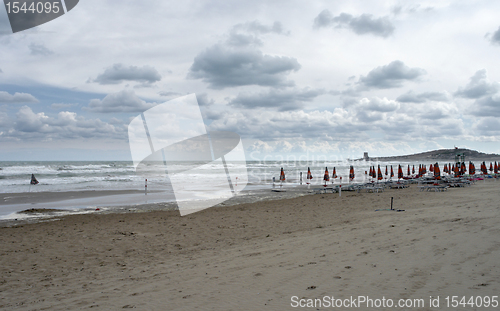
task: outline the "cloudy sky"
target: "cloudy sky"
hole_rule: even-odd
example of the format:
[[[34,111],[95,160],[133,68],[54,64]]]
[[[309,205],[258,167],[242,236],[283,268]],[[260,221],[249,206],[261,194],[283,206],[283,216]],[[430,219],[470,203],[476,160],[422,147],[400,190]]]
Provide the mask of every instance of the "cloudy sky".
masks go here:
[[[57,19],[32,29],[12,34],[4,6],[0,10],[0,160],[131,160],[126,128],[133,117],[156,105],[185,94],[196,93],[206,124],[210,129],[234,131],[242,137],[248,159],[272,158],[279,155],[326,156],[330,159],[361,157],[364,150],[375,156],[397,155],[457,146],[500,154],[500,19],[500,2],[490,1],[149,1],[82,0],[73,10]]]

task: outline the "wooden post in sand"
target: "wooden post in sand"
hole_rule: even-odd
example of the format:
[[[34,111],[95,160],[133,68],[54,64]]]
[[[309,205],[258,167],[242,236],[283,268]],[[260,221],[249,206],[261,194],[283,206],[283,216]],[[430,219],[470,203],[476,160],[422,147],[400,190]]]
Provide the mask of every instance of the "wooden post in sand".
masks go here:
[[[339,197],[341,197],[341,191],[342,181],[342,177],[340,177],[339,192]]]
[[[147,179],[145,179],[145,195],[147,195]]]

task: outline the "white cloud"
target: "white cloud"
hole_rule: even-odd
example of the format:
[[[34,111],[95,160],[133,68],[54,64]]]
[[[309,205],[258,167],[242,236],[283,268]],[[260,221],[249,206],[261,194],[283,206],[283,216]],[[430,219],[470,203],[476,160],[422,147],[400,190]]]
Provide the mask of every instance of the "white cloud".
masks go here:
[[[30,94],[24,93],[19,93],[17,92],[12,95],[7,92],[3,91],[0,91],[0,103],[37,103],[40,101]]]
[[[42,112],[36,113],[28,106],[22,106],[16,114],[13,128],[8,131],[7,135],[3,135],[11,138],[33,140],[56,140],[79,139],[126,139],[126,124],[117,124],[113,125],[102,121],[99,119],[88,119],[78,115],[74,112],[63,111],[58,113],[56,117],[51,117]]]
[[[154,106],[154,103],[148,103],[138,97],[133,91],[129,90],[123,90],[117,93],[112,93],[105,96],[102,100],[98,99],[92,99],[87,107],[84,108],[84,110],[95,112],[107,113],[126,112],[142,112]]]
[[[140,82],[142,86],[150,86],[154,83],[160,81],[162,78],[158,71],[154,68],[150,66],[136,67],[138,66],[124,66],[123,64],[117,63],[105,69],[106,70],[95,78],[89,81],[94,82],[104,85],[109,84],[119,84],[125,81],[129,81]]]

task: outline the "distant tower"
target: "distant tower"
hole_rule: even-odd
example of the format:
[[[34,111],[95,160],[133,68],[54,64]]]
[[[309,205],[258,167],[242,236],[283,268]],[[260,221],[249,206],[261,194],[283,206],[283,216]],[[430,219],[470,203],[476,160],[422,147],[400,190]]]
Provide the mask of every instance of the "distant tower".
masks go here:
[[[365,161],[368,161],[369,159],[368,152],[364,152],[364,156],[363,157]]]

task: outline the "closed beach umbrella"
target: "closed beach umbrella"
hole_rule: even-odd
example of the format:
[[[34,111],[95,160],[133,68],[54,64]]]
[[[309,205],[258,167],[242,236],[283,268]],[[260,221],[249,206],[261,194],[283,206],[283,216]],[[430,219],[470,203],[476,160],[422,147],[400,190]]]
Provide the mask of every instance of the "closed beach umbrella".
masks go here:
[[[454,166],[454,169],[455,177],[458,177],[459,175],[459,169],[458,164]]]
[[[372,177],[373,177],[373,173],[372,168],[370,165],[369,172],[369,176]]]
[[[432,172],[434,171],[433,165],[431,164],[430,163],[429,171]]]
[[[402,179],[403,177],[403,173],[401,165],[398,165],[398,179]]]
[[[313,177],[311,173],[309,166],[308,168],[307,176],[306,178],[307,180],[311,180]],[[309,184],[309,182],[306,183]]]
[[[334,179],[337,178],[336,172],[336,168],[334,167],[332,174],[332,176]]]
[[[441,179],[440,174],[440,169],[438,163],[436,163],[433,168],[434,176],[434,177],[436,180],[440,180]]]
[[[283,168],[281,168],[280,179],[280,181],[285,181],[285,174]]]
[[[386,177],[388,174],[388,167],[386,164],[385,173]]]
[[[415,165],[413,165],[412,170],[412,174],[415,174]]]
[[[352,165],[350,167],[350,171],[349,176],[350,180],[353,180],[355,178],[354,169]]]
[[[381,165],[378,165],[377,180],[382,180],[383,178],[382,172],[380,166]]]
[[[470,161],[469,162],[469,173],[470,175],[474,175],[475,173],[475,168],[474,164]]]
[[[494,173],[497,174],[498,174],[498,166],[496,161],[495,160],[494,167]]]
[[[407,171],[407,175],[410,176],[410,165],[408,165]]]
[[[325,168],[324,181],[328,181],[330,180],[329,173],[327,167]]]
[[[484,160],[481,166],[481,170],[484,175],[487,175],[487,168],[485,163]]]
[[[391,178],[395,176],[394,175],[393,167],[391,164],[391,171],[390,176]]]
[[[467,171],[466,167],[465,162],[462,162],[461,167],[461,175],[464,175]]]
[[[493,165],[490,161],[490,169],[489,167],[490,173],[493,171]]]

